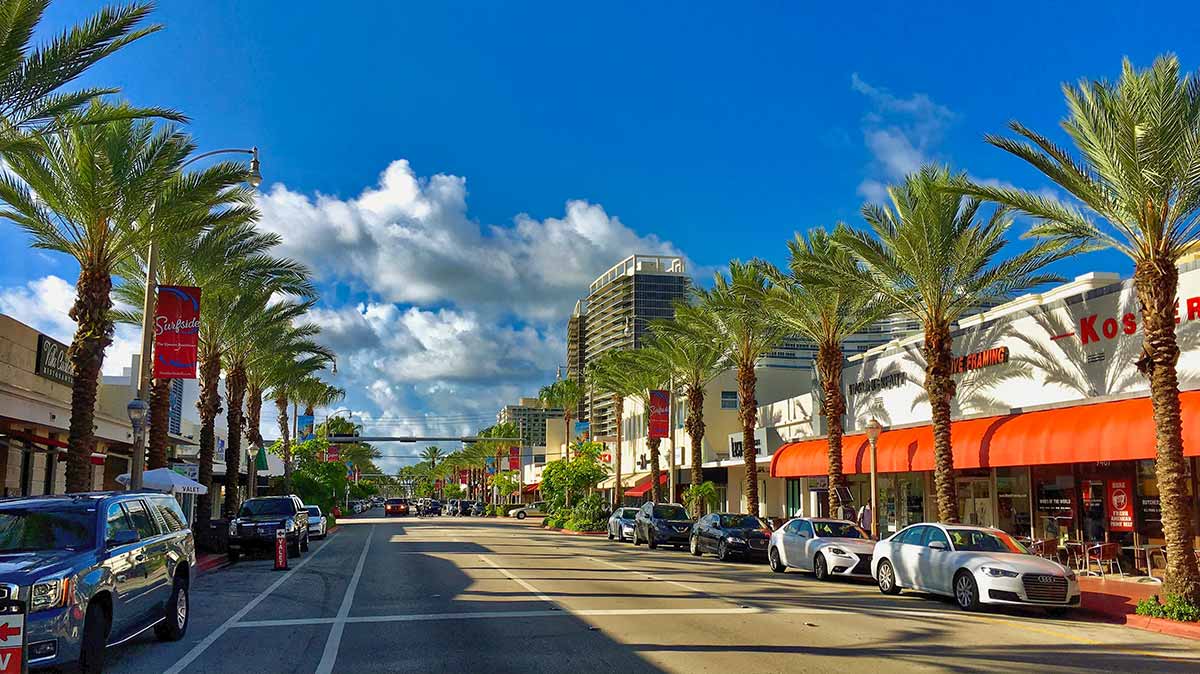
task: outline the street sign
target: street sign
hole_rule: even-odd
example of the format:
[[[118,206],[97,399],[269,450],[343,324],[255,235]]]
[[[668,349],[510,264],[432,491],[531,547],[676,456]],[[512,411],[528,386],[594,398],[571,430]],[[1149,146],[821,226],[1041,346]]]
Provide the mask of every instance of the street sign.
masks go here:
[[[274,556],[274,568],[277,570],[288,570],[288,558],[287,543],[285,533],[283,529],[277,529],[276,532]]]
[[[24,670],[23,648],[25,620],[24,602],[7,600],[0,602],[0,674],[21,674]]]

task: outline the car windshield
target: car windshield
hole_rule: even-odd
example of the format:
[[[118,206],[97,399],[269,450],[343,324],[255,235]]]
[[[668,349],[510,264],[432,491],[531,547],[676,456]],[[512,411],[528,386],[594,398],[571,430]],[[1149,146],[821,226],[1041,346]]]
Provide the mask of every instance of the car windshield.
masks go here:
[[[400,505],[404,504],[404,500],[400,499],[389,499],[386,501],[386,505]]]
[[[633,508],[622,508],[618,513],[618,517],[621,519],[632,519],[636,518],[637,509]]]
[[[766,527],[757,517],[750,515],[734,514],[720,515],[720,527],[728,529],[762,529]]]
[[[319,507],[315,506],[306,506],[306,510],[310,516],[319,516],[321,515]]]
[[[868,534],[858,526],[849,522],[812,521],[816,536],[830,538],[841,538],[864,539],[869,538]]]
[[[661,519],[687,519],[687,515],[685,511],[682,507],[675,505],[659,505],[654,507],[653,512],[653,517]]]
[[[989,531],[970,529],[961,529],[949,528],[947,532],[956,551],[991,552],[1028,554],[1026,548],[1006,533],[995,531]]]
[[[39,508],[26,510],[5,509],[0,511],[0,554],[47,550],[79,550],[92,547],[95,543],[95,533],[96,515],[94,510],[75,509],[54,511]]]
[[[239,513],[239,517],[248,517],[272,515],[290,515],[294,513],[294,507],[290,499],[282,498],[278,499],[262,499],[250,500],[243,503]]]

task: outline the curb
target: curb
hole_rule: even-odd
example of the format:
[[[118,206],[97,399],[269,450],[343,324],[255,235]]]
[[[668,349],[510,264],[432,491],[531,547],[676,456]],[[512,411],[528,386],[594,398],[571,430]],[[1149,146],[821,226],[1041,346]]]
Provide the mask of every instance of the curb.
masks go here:
[[[603,536],[607,535],[607,532],[600,531],[596,532],[586,532],[564,529],[548,527],[544,527],[546,530],[560,533],[560,534],[580,536]]]
[[[1168,619],[1131,614],[1124,617],[1123,626],[1134,628],[1182,638],[1200,640],[1200,623],[1181,622]]]

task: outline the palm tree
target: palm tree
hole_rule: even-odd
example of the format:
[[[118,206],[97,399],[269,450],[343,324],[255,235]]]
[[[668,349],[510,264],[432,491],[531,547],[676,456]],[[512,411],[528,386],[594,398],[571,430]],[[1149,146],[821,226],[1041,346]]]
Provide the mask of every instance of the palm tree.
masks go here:
[[[0,216],[12,221],[32,236],[34,247],[62,252],[74,257],[80,267],[75,302],[69,314],[78,326],[68,353],[74,368],[66,482],[68,492],[86,491],[92,487],[92,469],[89,458],[95,444],[94,427],[95,404],[105,349],[112,342],[112,274],[122,263],[144,248],[151,236],[164,234],[173,223],[167,214],[154,214],[193,147],[188,136],[169,126],[157,130],[151,121],[120,120],[101,124],[77,126],[65,132],[31,139],[38,153],[18,152],[8,158],[10,171],[0,176]]]
[[[298,382],[292,392],[292,400],[303,407],[304,415],[313,416],[317,408],[327,407],[337,403],[344,399],[347,392],[342,388],[331,385],[316,377],[307,377]]]
[[[427,462],[430,466],[435,468],[440,465],[445,455],[444,451],[440,447],[430,445],[421,451],[421,457],[423,461]]]
[[[161,110],[136,110],[129,108],[94,108],[81,115],[72,115],[90,102],[118,91],[112,88],[86,88],[70,93],[59,93],[60,89],[84,73],[88,68],[132,42],[161,29],[161,24],[137,28],[152,11],[152,4],[140,3],[117,7],[106,7],[86,21],[58,35],[40,48],[29,44],[38,27],[51,0],[1,0],[0,5],[0,132],[0,153],[31,152],[35,154],[40,151],[39,136],[58,132],[81,123],[92,124],[115,119],[166,114],[170,118],[183,121],[182,115]]]
[[[691,485],[695,487],[703,483],[702,450],[705,426],[703,409],[706,385],[727,367],[724,351],[713,341],[712,337],[705,329],[705,323],[692,315],[697,309],[684,302],[676,302],[674,320],[652,322],[650,348],[658,355],[661,365],[672,375],[674,380],[681,388],[688,405],[685,425],[690,441]],[[693,516],[697,518],[702,515],[706,502],[702,499],[693,499]]]
[[[621,420],[625,396],[637,398],[642,404],[648,418],[651,405],[650,391],[664,388],[671,374],[657,353],[648,346],[640,349],[609,350],[603,353],[595,362],[592,373],[597,388],[614,396],[614,411],[617,421],[617,466],[616,494],[618,501],[624,496],[620,488]],[[661,439],[647,437],[647,444],[650,458],[652,499],[657,502],[662,500],[659,454]]]
[[[633,393],[628,387],[624,375],[626,357],[624,351],[612,350],[603,353],[588,364],[588,377],[598,394],[607,394],[612,396],[616,430],[614,456],[614,496],[612,504],[615,509],[623,499],[622,466],[622,446],[624,397]]]
[[[863,284],[844,284],[835,279],[822,277],[818,270],[834,268],[850,271],[856,269],[846,250],[833,244],[833,238],[846,235],[847,227],[839,223],[832,237],[823,229],[811,229],[806,238],[798,234],[788,245],[790,256],[787,275],[772,267],[766,267],[773,283],[768,296],[770,311],[795,334],[811,341],[816,347],[816,372],[822,391],[822,411],[827,427],[830,512],[835,512],[839,504],[836,495],[837,488],[846,486],[842,466],[843,417],[846,410],[841,381],[843,362],[842,342],[883,316],[882,308],[875,295],[864,290]]]
[[[251,191],[241,187],[247,176],[247,167],[234,163],[223,163],[201,171],[177,176],[156,204],[155,215],[168,217],[176,224],[188,221],[187,227],[163,228],[164,234],[158,237],[158,257],[157,281],[163,285],[181,285],[204,286],[225,275],[248,255],[274,244],[275,238],[259,236],[252,226],[258,212],[253,208]],[[126,307],[113,313],[115,320],[141,326],[148,260],[147,249],[143,248],[121,262],[114,270],[120,281],[112,292],[119,304]],[[164,468],[167,464],[169,393],[171,380],[159,378],[151,383],[147,468]]]
[[[311,350],[305,358],[277,358],[263,378],[261,393],[263,397],[268,398],[275,404],[284,466],[284,491],[290,493],[292,474],[294,469],[291,451],[291,437],[288,412],[288,404],[294,397],[293,392],[295,388],[324,368],[328,363],[333,361],[334,354],[321,348]],[[252,377],[249,385],[253,391],[255,384]]]
[[[570,447],[572,438],[572,423],[573,415],[578,408],[585,395],[584,385],[579,381],[568,377],[554,382],[541,388],[538,395],[544,407],[551,408],[559,408],[563,409],[565,443]]]
[[[851,255],[825,262],[809,261],[833,283],[854,288],[853,292],[877,296],[885,305],[897,307],[921,321],[924,330],[925,388],[930,404],[934,439],[935,481],[940,522],[957,522],[959,518],[953,473],[953,455],[951,439],[951,402],[957,389],[952,374],[952,324],[970,311],[1009,299],[1014,293],[1057,279],[1039,270],[1066,254],[1062,247],[1045,241],[1009,258],[997,259],[1007,242],[1005,236],[1013,222],[1006,209],[998,209],[985,221],[975,220],[981,203],[948,189],[954,179],[948,169],[927,165],[900,185],[888,188],[891,206],[866,204],[862,213],[874,234],[842,228],[833,241]]]
[[[713,287],[708,290],[698,288],[694,290],[698,308],[693,319],[700,322],[737,369],[739,417],[742,423],[747,511],[756,516],[759,512],[755,431],[757,424],[756,375],[755,368],[759,360],[780,344],[787,334],[785,326],[769,313],[768,298],[771,281],[760,263],[735,261],[730,262],[728,279],[723,273],[716,274]]]
[[[1133,284],[1142,310],[1143,348],[1137,367],[1148,378],[1156,429],[1156,476],[1162,504],[1162,522],[1168,554],[1167,591],[1200,605],[1200,572],[1195,558],[1192,507],[1183,448],[1177,369],[1179,351],[1176,333],[1178,262],[1200,242],[1200,79],[1182,74],[1176,56],[1167,55],[1158,58],[1149,69],[1137,70],[1126,58],[1119,82],[1088,81],[1062,86],[1070,115],[1061,123],[1081,159],[1042,135],[1014,121],[1010,127],[1023,141],[989,134],[986,141],[1028,162],[1077,200],[1070,205],[1027,191],[965,183],[958,186],[967,193],[1012,207],[1039,220],[1030,234],[1051,241],[1094,248],[1114,248],[1134,262]]]

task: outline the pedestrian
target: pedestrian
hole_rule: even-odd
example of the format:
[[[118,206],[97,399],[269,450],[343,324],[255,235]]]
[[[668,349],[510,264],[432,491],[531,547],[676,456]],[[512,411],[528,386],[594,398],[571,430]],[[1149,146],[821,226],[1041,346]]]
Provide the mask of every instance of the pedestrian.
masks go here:
[[[872,530],[872,513],[869,503],[864,503],[859,509],[857,517],[860,527],[869,532]]]

